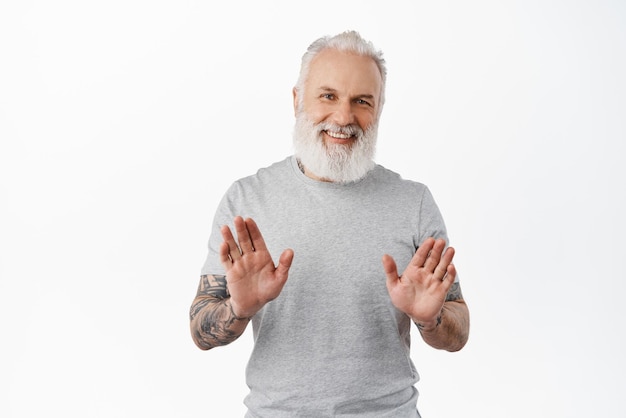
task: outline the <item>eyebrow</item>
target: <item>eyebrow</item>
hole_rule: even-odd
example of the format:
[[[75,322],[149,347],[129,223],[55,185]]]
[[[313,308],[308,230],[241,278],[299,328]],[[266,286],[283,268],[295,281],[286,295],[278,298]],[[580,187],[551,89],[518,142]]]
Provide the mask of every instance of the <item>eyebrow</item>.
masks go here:
[[[358,94],[352,98],[355,99],[368,99],[373,101],[375,100],[375,96],[371,94],[367,94],[363,93],[364,94]],[[321,91],[331,93],[337,93],[337,90],[333,88],[325,86],[318,87],[318,91]]]
[[[320,91],[335,93],[338,91],[336,89],[324,86],[322,86],[317,89]]]

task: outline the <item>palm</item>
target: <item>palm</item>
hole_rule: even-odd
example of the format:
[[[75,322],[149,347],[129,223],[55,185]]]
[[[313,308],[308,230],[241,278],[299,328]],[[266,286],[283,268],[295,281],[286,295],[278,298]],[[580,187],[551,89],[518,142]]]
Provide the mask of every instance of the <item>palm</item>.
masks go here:
[[[237,316],[246,317],[251,317],[268,302],[276,298],[280,293],[288,277],[288,272],[294,253],[290,250],[284,251],[280,258],[278,266],[274,266],[273,260],[266,246],[262,236],[255,222],[251,219],[244,220],[238,216],[234,221],[238,240],[237,244],[229,227],[223,227],[222,232],[224,242],[220,249],[220,256],[226,272],[228,287],[231,297],[231,303]]]
[[[451,263],[454,255],[454,249],[450,248],[444,253],[445,242],[441,240],[436,241],[430,237],[418,249],[411,261],[402,274],[398,276],[396,264],[392,257],[388,255],[383,256],[383,264],[387,277],[387,286],[392,303],[395,307],[408,315],[415,321],[420,323],[433,321],[442,309],[447,293],[455,279],[456,271]]]

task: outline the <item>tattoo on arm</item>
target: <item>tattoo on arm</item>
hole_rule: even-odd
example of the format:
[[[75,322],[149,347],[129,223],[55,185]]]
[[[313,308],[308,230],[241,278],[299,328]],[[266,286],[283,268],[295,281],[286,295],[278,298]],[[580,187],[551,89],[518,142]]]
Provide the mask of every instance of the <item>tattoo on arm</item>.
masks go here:
[[[436,324],[434,329],[438,328],[442,322],[443,310],[444,309],[442,309],[436,319]],[[419,330],[421,332],[425,330],[425,326],[422,324],[418,322],[414,322],[417,327]]]
[[[248,318],[239,318],[235,316],[230,303],[230,296],[227,288],[226,277],[222,275],[202,275],[196,297],[190,309],[190,316],[193,338],[197,345],[206,349],[228,344],[240,336],[245,328],[240,325],[234,326],[237,321],[248,321]]]
[[[198,296],[203,295],[207,295],[222,299],[226,299],[229,295],[227,287],[226,276],[222,275],[202,275],[201,278],[197,293]]]
[[[461,300],[463,299],[459,282],[453,284],[449,290],[445,300],[445,302]],[[444,309],[442,309],[438,316],[437,315],[435,329],[439,327],[443,320],[443,315]],[[424,325],[415,321],[415,325],[419,328],[420,332],[424,330]]]
[[[453,283],[453,284],[449,290],[445,300],[446,302],[450,301],[454,301],[458,300],[463,299],[462,293],[461,290],[460,285],[457,281],[456,283]]]
[[[193,320],[198,314],[201,311],[215,299],[222,300],[227,298],[228,294],[225,276],[202,275],[201,277],[197,292],[196,298],[190,309],[190,319]]]

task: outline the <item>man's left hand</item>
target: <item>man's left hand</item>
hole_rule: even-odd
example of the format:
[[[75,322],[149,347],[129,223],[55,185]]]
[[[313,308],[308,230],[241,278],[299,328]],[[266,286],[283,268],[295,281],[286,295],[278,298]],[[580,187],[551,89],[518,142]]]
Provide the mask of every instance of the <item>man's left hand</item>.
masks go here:
[[[387,278],[386,284],[392,302],[396,308],[410,316],[414,322],[425,329],[434,329],[441,319],[440,315],[448,292],[456,277],[456,270],[452,262],[454,255],[454,248],[450,247],[445,250],[445,241],[441,239],[428,238],[419,247],[403,273],[399,277],[395,260],[390,255],[384,254],[382,261]]]

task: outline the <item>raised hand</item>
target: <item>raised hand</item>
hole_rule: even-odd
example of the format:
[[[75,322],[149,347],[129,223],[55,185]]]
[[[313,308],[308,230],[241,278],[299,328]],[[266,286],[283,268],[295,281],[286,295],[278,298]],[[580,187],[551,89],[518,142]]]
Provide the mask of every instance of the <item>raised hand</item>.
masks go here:
[[[441,318],[441,312],[448,292],[455,280],[456,270],[452,262],[455,250],[450,246],[444,253],[445,241],[441,239],[428,238],[419,247],[404,272],[399,277],[395,261],[390,255],[384,255],[382,261],[387,278],[387,288],[392,302],[396,308],[407,314],[421,327],[428,329],[436,327]]]
[[[294,256],[292,249],[285,250],[280,256],[278,266],[275,266],[259,229],[255,222],[250,218],[244,220],[242,217],[235,217],[234,224],[237,236],[237,242],[228,226],[222,226],[221,233],[224,240],[220,248],[220,261],[225,266],[227,284],[230,296],[233,313],[240,318],[249,318],[257,312],[268,302],[276,298],[280,293],[288,277],[288,273]]]

